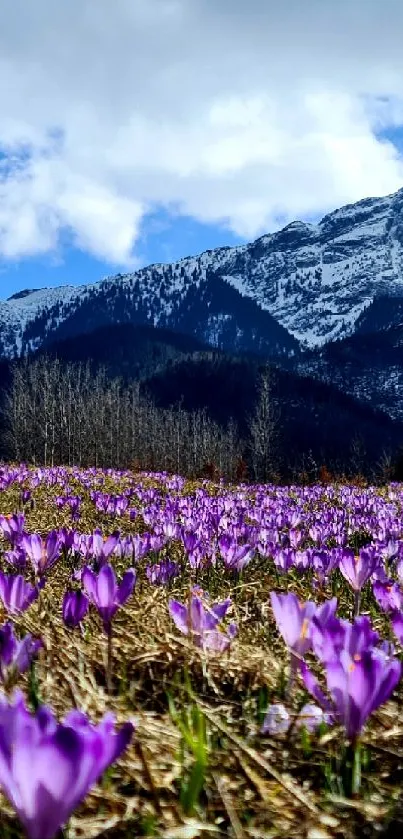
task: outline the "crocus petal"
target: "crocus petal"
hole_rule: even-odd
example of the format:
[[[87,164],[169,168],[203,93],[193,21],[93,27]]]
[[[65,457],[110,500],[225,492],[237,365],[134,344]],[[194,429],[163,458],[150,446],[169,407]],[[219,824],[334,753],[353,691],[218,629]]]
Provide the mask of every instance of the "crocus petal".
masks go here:
[[[393,631],[397,639],[402,646],[403,644],[403,614],[400,612],[394,612],[391,618],[391,623]]]
[[[18,650],[15,656],[13,663],[18,672],[22,673],[26,671],[30,665],[32,660],[43,645],[43,642],[39,639],[33,639],[29,633],[22,640],[19,645]]]
[[[97,577],[96,590],[96,600],[98,608],[107,608],[114,604],[117,593],[117,588],[116,577],[113,568],[108,564],[102,567]]]
[[[277,735],[286,733],[290,726],[290,715],[283,704],[273,704],[268,709],[261,729],[261,733],[264,734]]]
[[[123,605],[128,599],[131,595],[136,582],[136,574],[135,570],[131,568],[126,571],[118,588],[117,599],[120,605]]]
[[[194,633],[198,634],[202,634],[206,627],[205,624],[205,609],[201,599],[196,596],[192,596],[190,603],[190,616],[191,628]]]
[[[65,624],[70,627],[75,627],[84,618],[87,613],[89,604],[89,599],[84,592],[79,591],[77,592],[67,592],[65,593],[62,605],[62,614]]]
[[[305,727],[309,732],[313,732],[325,721],[327,716],[319,706],[312,703],[306,703],[299,713],[295,723],[295,728],[301,728]]]
[[[226,601],[210,606],[207,603],[205,606],[204,625],[205,629],[214,629],[217,625],[225,616],[227,611],[231,604],[231,599],[227,599]]]
[[[332,713],[332,707],[330,702],[320,687],[318,681],[312,672],[303,660],[300,664],[300,671],[306,688],[323,710]]]
[[[311,645],[310,634],[310,624],[316,610],[316,605],[312,602],[301,603],[293,592],[286,595],[278,595],[273,592],[270,594],[272,607],[278,628],[290,650],[301,656],[305,654]]]
[[[97,591],[96,584],[97,579],[95,573],[87,566],[79,572],[80,574],[81,581],[84,586],[91,601],[94,603],[96,602]]]
[[[227,649],[232,639],[230,636],[218,630],[209,630],[211,631],[206,631],[200,636],[201,640],[201,646],[206,650],[210,650],[214,652],[221,653]]]
[[[170,598],[168,606],[171,617],[177,627],[182,633],[187,635],[189,632],[189,626],[188,609],[182,604],[180,602]]]

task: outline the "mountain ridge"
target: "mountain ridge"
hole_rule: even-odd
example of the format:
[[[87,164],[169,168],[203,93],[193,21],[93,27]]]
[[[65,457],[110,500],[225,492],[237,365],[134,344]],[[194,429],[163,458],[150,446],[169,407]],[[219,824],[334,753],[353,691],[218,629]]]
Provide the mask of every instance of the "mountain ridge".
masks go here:
[[[316,224],[297,220],[250,243],[213,249],[169,263],[155,263],[130,273],[110,275],[95,283],[18,292],[6,301],[0,301],[0,356],[10,359],[46,347],[58,340],[73,339],[104,326],[129,323],[166,329],[194,337],[202,343],[232,353],[255,353],[289,367],[307,368],[309,374],[327,380],[333,374],[320,361],[326,348],[355,335],[392,329],[403,321],[403,192],[402,188],[388,196],[363,199],[328,213]],[[355,387],[346,383],[346,393]]]

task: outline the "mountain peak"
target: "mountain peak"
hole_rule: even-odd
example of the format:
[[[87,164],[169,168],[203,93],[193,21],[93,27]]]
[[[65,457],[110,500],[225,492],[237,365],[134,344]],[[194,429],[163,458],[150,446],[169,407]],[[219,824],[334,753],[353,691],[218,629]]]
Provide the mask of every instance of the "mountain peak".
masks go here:
[[[214,346],[244,350],[270,354],[293,352],[299,347],[314,348],[354,333],[357,320],[377,297],[403,295],[403,191],[403,187],[394,194],[378,198],[367,198],[329,213],[317,224],[295,219],[281,230],[263,236],[249,244],[214,249],[167,264],[150,265],[130,273],[108,277],[98,283],[45,289],[27,289],[0,303],[0,353],[7,356],[35,349],[44,344],[114,323],[135,323],[182,331]]]
[[[10,301],[22,299],[38,291],[42,291],[47,289],[41,288],[39,289],[25,289],[15,293],[7,299],[7,302],[11,302]]]
[[[299,220],[295,220],[282,229],[286,230],[291,228],[298,230],[310,230],[317,231],[317,225],[307,222]]]

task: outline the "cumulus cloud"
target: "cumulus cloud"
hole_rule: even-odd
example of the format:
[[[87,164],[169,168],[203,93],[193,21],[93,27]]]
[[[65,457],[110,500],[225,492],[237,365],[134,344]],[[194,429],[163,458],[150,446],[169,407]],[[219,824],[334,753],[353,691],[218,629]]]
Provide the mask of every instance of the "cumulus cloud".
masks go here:
[[[251,238],[296,218],[310,218],[360,198],[390,193],[403,186],[403,161],[395,146],[378,136],[380,132],[403,124],[402,53],[403,5],[397,0],[325,0],[284,0],[277,4],[262,0],[111,0],[37,0],[33,3],[0,1],[0,256],[12,258],[55,251],[65,235],[78,247],[109,262],[136,265],[136,247],[145,215],[160,206],[205,222],[221,224],[242,237]]]

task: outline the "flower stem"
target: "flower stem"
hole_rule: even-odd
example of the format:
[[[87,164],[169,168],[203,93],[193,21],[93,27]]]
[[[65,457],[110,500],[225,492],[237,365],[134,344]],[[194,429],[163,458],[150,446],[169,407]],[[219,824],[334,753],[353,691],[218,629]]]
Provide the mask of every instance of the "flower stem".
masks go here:
[[[348,746],[345,756],[345,792],[347,796],[355,798],[359,795],[361,784],[361,746],[357,739],[353,739]]]
[[[361,600],[361,591],[359,590],[360,591],[355,591],[354,598],[354,603],[353,618],[359,617],[358,616],[360,612]]]
[[[284,697],[288,699],[288,696],[291,692],[293,688],[295,680],[296,675],[298,670],[298,660],[296,656],[291,652],[290,661],[290,669],[289,678],[287,683],[284,688]]]
[[[353,754],[352,757],[352,777],[351,790],[352,796],[356,796],[359,794],[361,783],[361,748],[359,742],[354,742],[352,745]]]
[[[31,704],[35,713],[37,711],[41,704],[39,696],[38,687],[38,683],[36,675],[35,666],[35,662],[32,660],[29,668],[28,679],[28,693]]]
[[[107,693],[111,696],[112,690],[112,653],[112,624],[109,624],[107,628],[107,658],[106,679]]]

